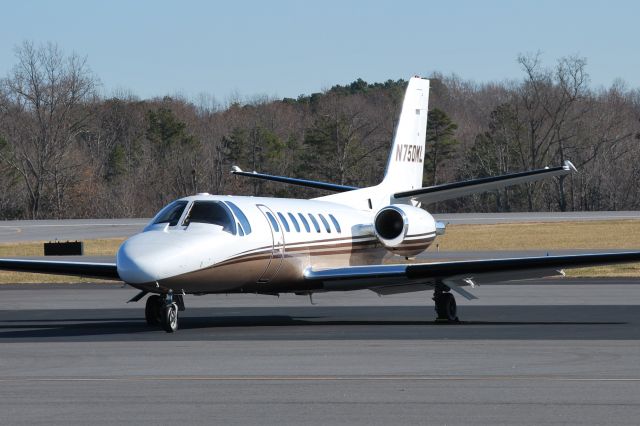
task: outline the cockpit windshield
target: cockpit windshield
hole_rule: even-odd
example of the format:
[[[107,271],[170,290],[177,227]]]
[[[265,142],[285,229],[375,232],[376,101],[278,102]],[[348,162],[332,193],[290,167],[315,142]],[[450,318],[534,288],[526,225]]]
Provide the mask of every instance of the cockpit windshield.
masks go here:
[[[222,203],[217,201],[194,201],[192,206],[183,222],[183,226],[187,226],[191,223],[207,223],[221,226],[223,230],[234,235],[236,234],[236,225],[232,214],[228,207]]]
[[[188,203],[187,201],[175,201],[168,205],[164,208],[157,214],[156,219],[153,224],[169,223],[169,226],[176,226],[184,210]]]

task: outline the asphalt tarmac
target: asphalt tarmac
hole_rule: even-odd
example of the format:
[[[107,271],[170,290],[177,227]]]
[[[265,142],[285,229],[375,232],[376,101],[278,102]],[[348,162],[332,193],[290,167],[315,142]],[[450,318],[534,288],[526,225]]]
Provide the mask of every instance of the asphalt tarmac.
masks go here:
[[[317,294],[312,307],[306,297],[291,296],[275,297],[248,295],[187,297],[178,333],[170,334],[145,326],[142,303],[124,304],[137,290],[119,285],[33,285],[0,287],[0,407],[3,424],[168,424],[460,424],[637,424],[640,408],[640,280],[547,280],[515,285],[485,286],[472,290],[481,299],[471,302],[458,298],[461,324],[436,324],[430,295],[425,292],[383,297],[367,292]]]
[[[49,241],[69,241],[104,238],[118,238],[130,236],[141,231],[151,219],[139,218],[131,219],[89,219],[0,221],[0,242]],[[622,211],[620,212],[597,212],[505,213],[437,214],[433,216],[438,220],[453,224],[484,224],[538,222],[611,220],[621,220],[640,219],[640,211]]]
[[[640,280],[539,280],[517,285],[487,286],[472,290],[481,300],[469,302],[458,297],[461,324],[435,324],[432,301],[428,292],[382,297],[371,292],[335,293],[314,295],[314,307],[306,297],[289,296],[275,297],[249,295],[188,297],[178,333],[170,334],[145,326],[142,303],[124,304],[137,290],[113,284],[0,286],[0,411],[2,424],[167,424],[469,424],[638,424],[640,409]],[[141,230],[147,219],[0,222],[0,242],[125,237]],[[485,223],[639,219],[638,212],[437,215],[438,219],[454,223]],[[425,253],[435,260],[536,255],[547,254],[540,251],[488,252]],[[553,251],[557,255],[583,251]],[[93,260],[114,261],[110,256]]]
[[[112,238],[127,237],[139,232],[149,223],[149,219],[69,219],[65,220],[30,220],[0,221],[0,242],[50,241],[72,241],[90,239]]]

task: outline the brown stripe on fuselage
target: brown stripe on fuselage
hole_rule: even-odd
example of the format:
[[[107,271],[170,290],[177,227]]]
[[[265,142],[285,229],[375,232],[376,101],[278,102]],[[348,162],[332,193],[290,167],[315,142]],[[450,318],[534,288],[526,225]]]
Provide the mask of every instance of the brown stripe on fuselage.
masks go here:
[[[318,284],[304,283],[303,272],[308,265],[309,259],[306,253],[285,253],[277,275],[265,283],[256,283],[272,261],[271,252],[258,257],[254,254],[240,256],[234,259],[205,268],[159,281],[160,285],[188,293],[221,293],[244,292],[260,292],[264,293],[294,291],[319,290],[311,287]],[[310,251],[309,255],[316,258],[316,264],[329,264],[335,266],[349,264],[349,256],[354,255],[354,249],[345,247],[344,249],[332,250],[330,245],[325,245],[325,251]],[[381,259],[386,251],[372,243],[367,246],[360,246],[355,249],[359,254],[369,252],[369,256],[376,256]],[[150,283],[146,289],[153,291],[156,284]],[[319,258],[328,260],[323,261]]]
[[[377,247],[377,240],[371,240],[369,241],[358,241],[353,244],[349,243],[299,246],[294,248],[290,248],[285,245],[285,254],[308,254],[311,256],[317,256],[342,253],[343,254]],[[273,256],[278,257],[279,249],[277,245],[275,250],[269,249],[257,253],[245,254],[241,254],[234,257],[211,266],[210,268],[238,263],[250,260],[269,259]]]
[[[284,254],[280,255],[281,245],[263,247],[239,253],[233,257],[209,267],[187,273],[160,281],[160,284],[178,291],[182,290],[189,293],[274,292],[312,290],[303,279],[303,269],[310,265],[318,267],[335,267],[349,265],[379,264],[385,255],[396,250],[384,248],[375,237],[361,236],[350,240],[346,237],[303,242],[284,246]],[[278,274],[266,283],[256,283],[273,260],[279,262],[282,256]],[[396,248],[403,249],[428,245],[436,236],[406,242]],[[155,291],[155,283],[149,283],[148,289]],[[413,238],[428,234],[411,235]]]
[[[305,249],[311,244],[344,240],[346,242],[344,244],[350,244],[359,243],[363,240],[367,239],[373,241],[377,239],[371,236],[358,236],[354,237],[343,237],[327,239],[289,243],[284,244],[288,252],[300,247],[300,248]],[[241,255],[250,253],[254,254],[266,250],[271,251],[273,246],[269,245],[270,246],[264,246],[241,252],[236,255]],[[282,244],[276,244],[274,249],[278,249],[282,247]]]
[[[328,239],[302,243],[296,243],[291,246],[285,244],[285,253],[294,254],[307,253],[311,256],[318,256],[338,254],[343,254],[375,247],[379,246],[378,240],[370,237],[358,237],[358,241],[347,241],[343,243],[333,244],[327,244],[315,245],[319,242],[326,242],[344,240],[345,238]],[[212,266],[212,267],[233,264],[249,260],[269,259],[273,255],[277,257],[282,245],[275,245],[273,249],[269,246],[261,248],[261,251],[249,253],[250,251],[242,252],[231,258]],[[411,247],[417,247],[432,242],[435,238],[435,233],[426,233],[413,235],[407,237],[415,237],[425,235],[434,235],[430,238],[410,240],[393,248],[400,249]]]

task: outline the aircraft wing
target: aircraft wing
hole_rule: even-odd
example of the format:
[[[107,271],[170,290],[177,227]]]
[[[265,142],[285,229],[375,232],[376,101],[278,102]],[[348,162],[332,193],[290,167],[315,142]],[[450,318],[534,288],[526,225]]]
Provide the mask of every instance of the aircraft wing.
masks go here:
[[[307,269],[304,276],[307,281],[321,283],[326,290],[339,291],[370,289],[382,294],[388,294],[412,291],[425,290],[437,283],[443,283],[469,299],[474,297],[460,287],[544,277],[562,274],[563,269],[623,263],[640,262],[640,251],[632,252],[587,254],[478,260],[453,261],[415,264],[396,264],[346,267],[327,269]]]
[[[49,274],[60,275],[79,276],[93,278],[120,280],[115,263],[80,262],[74,261],[31,260],[29,259],[0,259],[0,270]]]
[[[555,176],[560,176],[572,173],[576,170],[573,164],[567,160],[563,166],[533,170],[499,176],[476,179],[439,185],[401,192],[394,194],[394,199],[412,198],[426,204],[447,200],[486,191],[493,190],[508,186],[535,181]]]

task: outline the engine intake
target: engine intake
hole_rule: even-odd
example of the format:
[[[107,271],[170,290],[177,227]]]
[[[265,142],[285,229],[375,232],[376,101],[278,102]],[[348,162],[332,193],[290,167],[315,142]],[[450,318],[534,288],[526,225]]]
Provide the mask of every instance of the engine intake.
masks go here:
[[[415,256],[428,248],[435,238],[436,234],[436,223],[432,216],[427,212],[417,207],[406,205],[392,205],[383,208],[377,213],[374,219],[374,231],[376,236],[386,249],[395,254],[403,256]]]
[[[406,222],[406,217],[400,209],[388,208],[387,209],[383,209],[376,215],[375,222],[375,229],[380,238],[387,240],[393,240],[406,232],[405,226]]]

